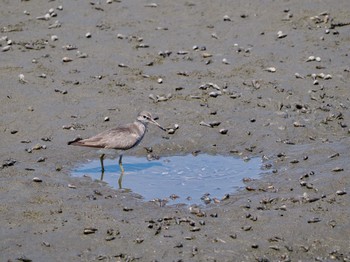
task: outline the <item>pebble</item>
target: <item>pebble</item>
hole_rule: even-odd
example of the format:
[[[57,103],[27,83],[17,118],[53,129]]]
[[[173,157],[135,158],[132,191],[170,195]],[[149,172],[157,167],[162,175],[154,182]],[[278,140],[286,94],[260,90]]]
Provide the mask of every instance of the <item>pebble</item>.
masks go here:
[[[339,172],[344,171],[344,169],[340,167],[336,167],[331,170],[334,172]]]
[[[91,38],[91,36],[92,36],[90,32],[87,32],[85,35],[86,38]]]

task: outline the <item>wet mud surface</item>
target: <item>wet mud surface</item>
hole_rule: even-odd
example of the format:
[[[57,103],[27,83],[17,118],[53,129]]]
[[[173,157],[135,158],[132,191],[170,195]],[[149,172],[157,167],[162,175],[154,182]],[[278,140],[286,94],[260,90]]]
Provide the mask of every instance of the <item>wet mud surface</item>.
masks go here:
[[[155,3],[143,1],[78,1],[2,1],[0,12],[0,80],[1,147],[0,193],[1,239],[0,252],[2,261],[308,261],[350,261],[349,156],[349,44],[350,38],[349,1],[219,1],[163,1]],[[146,148],[152,147],[152,154],[161,156],[180,155],[197,152],[245,157],[261,156],[272,173],[257,181],[246,182],[246,188],[216,203],[200,207],[162,205],[160,201],[144,202],[132,193],[109,188],[105,183],[85,178],[72,178],[69,173],[76,164],[98,157],[94,150],[67,146],[67,142],[78,136],[87,137],[121,123],[128,123],[142,110],[149,110],[163,126],[175,129],[166,133],[151,126],[142,143],[124,155],[147,156]]]

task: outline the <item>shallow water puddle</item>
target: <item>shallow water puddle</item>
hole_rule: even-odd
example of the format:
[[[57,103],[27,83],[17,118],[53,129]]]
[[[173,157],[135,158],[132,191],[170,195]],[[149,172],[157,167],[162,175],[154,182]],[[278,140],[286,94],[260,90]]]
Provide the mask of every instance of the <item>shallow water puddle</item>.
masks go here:
[[[201,204],[205,203],[205,195],[207,201],[214,198],[221,199],[225,194],[232,193],[244,186],[242,179],[245,178],[257,179],[262,172],[260,158],[253,158],[248,161],[244,161],[239,158],[224,156],[200,154],[196,156],[191,155],[183,156],[179,156],[163,157],[158,160],[149,161],[144,157],[123,156],[123,166],[125,171],[122,183],[122,187],[140,195],[147,201],[155,199],[169,199],[168,204],[184,203],[187,204]],[[105,166],[105,170],[103,180],[113,187],[118,189],[118,180],[120,171],[117,159],[113,160],[106,159],[104,162]],[[72,176],[89,176],[93,179],[101,179],[101,169],[99,160],[95,160],[80,166],[72,172]],[[175,200],[172,196],[179,196]]]

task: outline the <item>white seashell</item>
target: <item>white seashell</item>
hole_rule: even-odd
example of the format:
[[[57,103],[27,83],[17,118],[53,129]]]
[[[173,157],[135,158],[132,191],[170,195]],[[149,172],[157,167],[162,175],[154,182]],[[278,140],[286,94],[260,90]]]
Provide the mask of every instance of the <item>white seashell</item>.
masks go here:
[[[19,77],[19,81],[22,83],[27,83],[27,80],[26,82],[25,78],[23,74],[19,74],[18,77]]]
[[[222,94],[221,91],[213,91],[209,93],[209,96],[212,97],[216,97]]]
[[[211,36],[212,38],[217,39],[218,39],[218,37],[216,33],[212,33]]]
[[[332,75],[330,74],[326,74],[328,75],[325,75],[323,79],[326,80],[332,79]]]
[[[43,180],[38,177],[34,177],[32,180],[35,182],[40,182],[38,183],[43,182],[41,181]]]
[[[87,32],[85,35],[86,38],[91,38],[91,36],[92,36],[90,32]]]
[[[145,7],[151,7],[154,8],[159,6],[155,3],[148,3],[150,4],[146,4]]]
[[[77,53],[78,58],[86,58],[89,56],[87,54],[83,52],[83,53],[78,50]]]
[[[277,37],[280,38],[284,38],[288,35],[286,33],[285,35],[282,31],[278,31],[277,33]]]
[[[315,56],[309,56],[307,60],[306,61],[306,62],[315,61],[316,57],[315,59]]]
[[[52,35],[51,37],[51,41],[57,41],[58,40],[58,36],[56,35]]]
[[[275,71],[276,73],[276,68],[274,67],[269,67],[265,69],[266,71],[274,73]]]
[[[47,28],[51,29],[53,28],[57,28],[61,27],[61,23],[57,20]]]
[[[48,13],[43,16],[36,17],[37,20],[46,20],[46,21],[50,19],[51,17],[52,16]]]
[[[226,21],[231,21],[231,19],[228,15],[224,15],[223,20]]]
[[[320,62],[321,60],[321,58],[320,57],[316,57],[315,60],[315,61]]]
[[[222,61],[223,63],[228,65],[229,64],[230,64],[226,58],[223,58]]]
[[[73,59],[68,57],[63,57],[62,60],[62,62],[69,62],[73,61]]]
[[[163,83],[163,79],[162,78],[158,78],[157,81],[158,84],[162,84]]]
[[[2,49],[2,53],[3,52],[9,51],[11,48],[11,46],[9,45],[5,45],[7,46],[2,47],[1,51]]]
[[[304,79],[304,77],[298,73],[295,73],[295,77],[300,79]]]
[[[318,77],[322,79],[324,79],[325,75],[324,73],[320,73],[319,75],[318,73]]]

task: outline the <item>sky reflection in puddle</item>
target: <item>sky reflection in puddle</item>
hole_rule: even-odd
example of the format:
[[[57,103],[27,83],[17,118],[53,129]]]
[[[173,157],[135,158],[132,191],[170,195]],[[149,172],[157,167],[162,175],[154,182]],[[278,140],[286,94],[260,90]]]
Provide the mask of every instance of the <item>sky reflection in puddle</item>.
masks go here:
[[[248,161],[244,161],[240,158],[228,156],[200,154],[196,156],[191,155],[163,157],[158,160],[149,161],[144,157],[134,157],[125,155],[123,158],[123,165],[125,172],[123,179],[122,187],[129,189],[133,192],[141,195],[147,201],[157,198],[161,199],[168,198],[169,204],[183,203],[188,204],[203,204],[203,195],[208,194],[211,199],[216,198],[220,199],[226,194],[233,193],[244,186],[242,179],[245,178],[257,179],[263,172],[261,168],[262,164],[260,158],[253,158]],[[93,179],[100,179],[101,175],[100,161],[97,159],[81,165],[72,172],[72,176],[89,176]],[[104,161],[105,169],[103,180],[113,187],[118,189],[118,180],[120,173],[117,159],[113,160],[107,159]],[[173,194],[180,198],[175,199],[169,198]]]

